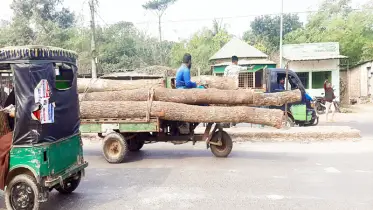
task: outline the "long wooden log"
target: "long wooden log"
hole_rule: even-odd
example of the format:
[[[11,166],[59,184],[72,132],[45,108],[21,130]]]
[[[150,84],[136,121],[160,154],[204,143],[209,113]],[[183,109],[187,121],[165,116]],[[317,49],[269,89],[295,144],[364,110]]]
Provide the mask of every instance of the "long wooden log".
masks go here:
[[[159,79],[137,80],[118,80],[100,79],[78,78],[77,82],[78,84],[78,93],[93,92],[118,91],[121,90],[130,90],[148,87],[146,88],[155,87],[164,87],[164,81],[163,79]]]
[[[209,88],[214,88],[224,90],[234,90],[238,89],[238,88],[234,79],[227,77],[211,76],[207,75],[203,75],[203,76],[192,77],[192,79],[191,80],[200,84],[208,84]]]
[[[152,79],[130,80],[120,80],[100,79],[78,78],[77,82],[78,84],[78,93],[91,92],[99,92],[112,91],[127,90],[131,90],[140,88],[157,87],[164,87],[165,83],[164,79]],[[191,80],[200,84],[208,84],[209,88],[213,88],[225,90],[232,90],[237,89],[234,81],[232,78],[228,78],[215,76],[201,76],[197,77],[193,77]]]
[[[210,106],[198,106],[167,102],[161,102],[155,101],[150,104],[150,116],[172,121],[195,122],[205,123],[212,122],[217,122],[251,123],[272,126],[277,128],[281,128],[283,124],[283,111],[276,109],[268,109],[243,106],[228,107]],[[149,102],[125,101],[118,102],[118,101],[111,102],[105,101],[83,101],[80,105],[80,113],[82,119],[118,118],[134,118],[145,117],[148,110]]]
[[[301,101],[301,92],[298,90],[274,93],[262,93],[254,92],[254,90],[229,90],[207,89],[178,89],[156,88],[152,89],[146,88],[140,89],[120,91],[99,92],[80,94],[80,100],[83,101],[147,101],[153,92],[153,101],[159,101],[179,103],[190,104],[218,104],[241,105],[268,106],[281,106],[287,102],[290,103]]]

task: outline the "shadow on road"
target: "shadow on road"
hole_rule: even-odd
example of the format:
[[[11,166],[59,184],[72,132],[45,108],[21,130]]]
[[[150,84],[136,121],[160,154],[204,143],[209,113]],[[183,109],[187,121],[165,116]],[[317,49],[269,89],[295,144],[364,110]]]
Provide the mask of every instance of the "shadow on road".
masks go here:
[[[264,152],[249,151],[235,150],[234,147],[231,153],[227,158],[218,158],[213,155],[210,150],[205,150],[199,149],[194,150],[182,149],[184,150],[176,149],[175,150],[169,149],[144,149],[140,151],[136,152],[130,152],[127,156],[125,163],[138,162],[144,160],[173,160],[177,159],[200,158],[212,158],[224,160],[225,159],[241,159],[264,160],[283,160],[300,162],[305,160],[305,157],[295,156],[290,155],[292,154],[277,152],[279,153],[270,152],[272,153]],[[85,150],[85,156],[97,156],[104,158],[101,152],[96,150]]]

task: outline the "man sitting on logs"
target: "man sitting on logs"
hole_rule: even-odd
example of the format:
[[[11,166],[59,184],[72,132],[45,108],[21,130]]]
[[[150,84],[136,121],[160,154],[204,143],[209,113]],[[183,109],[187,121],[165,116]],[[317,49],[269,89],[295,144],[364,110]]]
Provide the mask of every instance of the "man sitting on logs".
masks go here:
[[[192,63],[191,61],[192,57],[189,53],[185,53],[183,57],[183,62],[181,66],[178,70],[176,74],[176,89],[184,89],[197,88],[197,84],[196,83],[191,81],[191,77],[190,72]],[[185,122],[183,123],[182,124],[178,126],[180,134],[189,134],[190,132],[190,128],[189,123]]]
[[[181,66],[178,70],[176,74],[176,88],[179,89],[185,89],[196,88],[197,86],[197,84],[196,83],[191,81],[191,77],[190,72],[192,63],[191,60],[192,58],[190,54],[188,53],[186,53],[183,58],[183,62]]]

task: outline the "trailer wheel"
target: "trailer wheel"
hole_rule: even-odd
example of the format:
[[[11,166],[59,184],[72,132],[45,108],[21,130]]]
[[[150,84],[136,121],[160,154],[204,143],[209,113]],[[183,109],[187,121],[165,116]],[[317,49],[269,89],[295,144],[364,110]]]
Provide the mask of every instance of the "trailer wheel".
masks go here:
[[[38,210],[40,205],[38,201],[39,192],[38,187],[36,181],[33,176],[22,174],[13,178],[7,186],[5,192],[5,203],[7,209],[12,209],[16,210],[21,209],[34,210]]]
[[[103,154],[106,160],[110,163],[119,163],[123,162],[124,159],[128,152],[128,145],[122,134],[114,132],[105,136],[104,140],[103,141]]]
[[[222,130],[221,137],[221,141],[222,145],[221,146],[210,144],[211,151],[215,156],[220,158],[223,157],[227,157],[231,152],[233,147],[233,143],[231,138],[227,132],[223,131]],[[218,142],[218,132],[217,132],[214,133],[212,138],[211,141],[212,142]]]
[[[62,194],[70,194],[76,190],[80,183],[81,179],[81,174],[80,172],[76,174],[76,175],[69,178],[63,181],[63,186],[58,185],[56,188],[57,191]]]
[[[128,147],[129,151],[134,152],[141,150],[141,149],[144,145],[145,142],[140,140],[127,140]]]

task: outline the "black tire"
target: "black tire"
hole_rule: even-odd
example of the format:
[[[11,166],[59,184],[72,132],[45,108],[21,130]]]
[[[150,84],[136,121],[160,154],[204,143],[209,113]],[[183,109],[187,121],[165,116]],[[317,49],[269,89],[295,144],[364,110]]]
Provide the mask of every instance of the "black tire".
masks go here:
[[[103,154],[106,160],[110,163],[122,163],[125,157],[128,153],[128,145],[122,134],[115,132],[109,134],[104,138],[103,143]]]
[[[317,115],[316,118],[311,121],[311,125],[313,126],[317,126],[319,122],[319,118]]]
[[[326,109],[318,102],[315,104],[315,108],[316,112],[320,115],[325,113]]]
[[[231,123],[223,123],[221,124],[223,128],[230,128],[231,127]]]
[[[78,174],[63,181],[63,186],[58,185],[56,188],[57,191],[62,194],[70,194],[76,190],[80,183],[81,179],[81,173],[79,172]]]
[[[289,127],[294,127],[295,125],[295,123],[292,117],[288,116],[286,122],[286,126]]]
[[[7,186],[5,192],[5,200],[6,208],[10,210],[39,210],[41,204],[38,202],[39,192],[37,183],[34,177],[29,175],[23,174],[22,175],[18,175],[13,178]]]
[[[144,145],[145,142],[141,140],[127,140],[128,147],[129,151],[133,152],[137,152],[137,151],[141,150]]]
[[[212,145],[211,143],[210,148],[212,153],[217,157],[222,158],[226,157],[231,153],[233,146],[233,142],[231,138],[227,132],[223,131],[222,132],[221,140],[222,142],[222,146]],[[211,141],[214,142],[218,142],[218,132],[220,131],[218,131],[214,133],[212,138]]]

